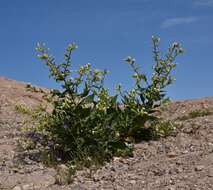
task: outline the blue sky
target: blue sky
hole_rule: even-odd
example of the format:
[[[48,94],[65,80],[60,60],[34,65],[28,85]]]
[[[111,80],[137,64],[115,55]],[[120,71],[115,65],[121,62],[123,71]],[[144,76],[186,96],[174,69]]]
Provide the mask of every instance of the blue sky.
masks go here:
[[[59,0],[1,0],[0,3],[0,76],[5,76],[10,78],[48,87],[56,87],[54,81],[48,78],[48,70],[36,57],[35,47],[37,42],[45,42],[58,61],[62,61],[64,48],[71,42],[75,42],[79,47],[73,57],[73,64],[76,65],[91,63],[94,67],[102,69],[106,68],[111,71],[107,78],[106,85],[112,90],[117,83],[121,83],[127,89],[131,87],[133,83],[130,77],[131,72],[128,65],[124,64],[122,59],[129,55],[135,57],[137,62],[145,73],[150,74],[153,61],[151,51],[151,35],[158,35],[161,39],[161,50],[165,52],[168,45],[174,41],[180,42],[183,46],[186,53],[177,59],[178,66],[173,73],[177,81],[168,90],[168,95],[173,99],[181,99],[196,98],[213,95],[213,35],[213,0],[99,0]]]

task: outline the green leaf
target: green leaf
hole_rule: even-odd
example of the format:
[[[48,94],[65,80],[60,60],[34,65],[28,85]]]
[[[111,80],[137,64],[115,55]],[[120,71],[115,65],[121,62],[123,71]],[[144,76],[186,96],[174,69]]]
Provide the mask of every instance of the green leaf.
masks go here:
[[[114,95],[116,96],[111,97],[111,103],[112,105],[116,104],[118,95]]]
[[[88,103],[89,104],[94,102],[94,98],[95,96],[96,95],[92,94],[90,95],[85,98],[84,99],[83,101],[86,105]]]
[[[125,149],[127,148],[126,144],[124,144],[126,143],[120,140],[113,140],[115,141],[108,142],[108,146],[111,150],[115,150],[120,149],[120,150]]]

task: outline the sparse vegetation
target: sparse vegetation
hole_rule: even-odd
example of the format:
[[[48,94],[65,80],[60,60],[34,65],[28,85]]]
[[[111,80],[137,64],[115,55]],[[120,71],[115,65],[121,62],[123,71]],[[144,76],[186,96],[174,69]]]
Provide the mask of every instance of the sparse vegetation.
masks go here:
[[[26,149],[33,148],[37,148],[46,155],[46,161],[49,163],[65,163],[71,168],[88,167],[101,164],[109,160],[114,156],[131,156],[133,147],[132,142],[150,139],[167,135],[175,128],[170,121],[161,121],[155,115],[156,108],[163,104],[167,98],[164,89],[174,81],[171,72],[176,65],[174,62],[177,56],[184,52],[179,43],[173,43],[168,49],[165,58],[161,58],[159,48],[158,50],[160,39],[152,36],[154,61],[153,73],[150,79],[144,74],[140,72],[140,68],[135,62],[134,57],[128,56],[125,60],[133,70],[134,87],[128,91],[123,91],[120,85],[117,86],[117,94],[113,95],[109,95],[109,90],[104,85],[104,80],[107,74],[107,70],[92,69],[90,64],[83,65],[77,71],[72,69],[72,53],[78,47],[74,44],[70,44],[65,51],[64,60],[61,64],[56,64],[55,60],[49,53],[43,44],[38,44],[36,49],[39,53],[39,58],[48,66],[50,74],[56,81],[62,84],[62,91],[55,90],[51,91],[52,97],[50,100],[54,108],[52,112],[48,113],[43,109],[38,110],[32,114],[33,121],[24,128],[24,144]],[[145,127],[146,122],[153,123],[149,128]]]
[[[44,93],[43,89],[32,85],[29,83],[26,85],[26,89],[29,91],[37,93],[37,92],[41,93]]]
[[[153,137],[156,139],[160,137],[165,137],[169,135],[178,128],[178,125],[172,121],[168,120],[159,120],[161,121],[154,122],[152,125],[153,129],[154,128],[153,132],[154,131]]]
[[[204,109],[200,110],[196,110],[189,113],[188,114],[178,118],[177,120],[183,121],[186,120],[195,118],[200,117],[211,115],[213,114],[213,110],[211,109]]]
[[[32,110],[31,110],[26,106],[21,104],[17,104],[16,106],[15,104],[15,110],[23,114],[31,114]]]

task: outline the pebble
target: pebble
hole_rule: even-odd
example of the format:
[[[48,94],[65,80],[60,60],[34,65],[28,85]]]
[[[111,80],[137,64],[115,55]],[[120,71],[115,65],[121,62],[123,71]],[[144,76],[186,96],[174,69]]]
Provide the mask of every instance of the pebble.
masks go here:
[[[169,189],[167,190],[175,190],[175,188],[173,187],[169,187]]]
[[[190,151],[185,150],[181,152],[184,154],[186,154]]]
[[[136,185],[136,180],[130,180],[129,182],[134,185],[135,183]]]
[[[15,190],[21,190],[23,189],[19,186],[16,186],[12,189]]]
[[[177,156],[177,153],[173,152],[170,152],[166,155],[170,158],[173,158]]]
[[[34,184],[32,183],[28,184],[26,184],[22,186],[22,189],[25,190],[33,190],[34,188]]]
[[[199,165],[195,167],[195,171],[202,171],[204,168],[204,166],[200,165]]]
[[[208,177],[213,177],[213,169],[210,169],[208,172]]]

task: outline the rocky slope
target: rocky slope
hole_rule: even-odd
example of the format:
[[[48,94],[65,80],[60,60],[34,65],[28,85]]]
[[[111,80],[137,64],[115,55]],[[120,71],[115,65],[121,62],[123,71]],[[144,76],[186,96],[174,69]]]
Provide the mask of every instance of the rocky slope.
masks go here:
[[[41,92],[34,93],[26,90],[26,84],[0,77],[0,189],[27,190],[56,190],[60,189],[65,190],[71,189],[76,190],[86,189],[121,190],[181,190],[213,190],[213,97],[194,100],[179,101],[173,102],[163,108],[162,117],[172,120],[179,124],[180,128],[170,136],[156,141],[142,142],[135,145],[134,157],[130,158],[116,158],[110,163],[97,170],[86,170],[77,172],[71,185],[61,185],[57,184],[56,177],[57,171],[52,168],[48,168],[33,160],[31,156],[27,152],[20,154],[16,148],[16,140],[20,134],[19,130],[24,120],[24,116],[20,113],[16,111],[15,106],[22,104],[33,107],[43,102]],[[47,91],[47,89],[42,90]]]

